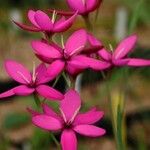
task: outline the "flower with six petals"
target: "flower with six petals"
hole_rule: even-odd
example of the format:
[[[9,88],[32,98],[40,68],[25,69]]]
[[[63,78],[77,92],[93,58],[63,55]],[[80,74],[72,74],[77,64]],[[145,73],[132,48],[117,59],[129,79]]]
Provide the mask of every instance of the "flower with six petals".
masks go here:
[[[77,92],[73,90],[70,90],[64,95],[64,99],[60,102],[60,109],[61,115],[58,114],[45,104],[43,105],[43,109],[44,113],[42,114],[39,113],[31,109],[29,110],[32,114],[32,120],[33,124],[45,130],[52,131],[62,131],[61,136],[61,142],[62,150],[77,150],[77,140],[75,132],[85,136],[92,137],[99,137],[104,135],[106,131],[104,129],[97,127],[93,124],[100,120],[103,116],[105,114],[101,111],[99,111],[95,108],[92,109],[85,113],[79,113],[80,108],[81,106],[81,102],[80,97]]]
[[[60,73],[60,70],[64,70],[66,71],[73,76],[88,68],[91,68],[95,70],[101,70],[105,69],[109,67],[105,62],[86,56],[88,55],[82,54],[83,50],[85,53],[85,46],[88,38],[87,33],[84,29],[80,29],[80,30],[74,32],[69,38],[63,46],[63,48],[59,47],[58,45],[50,44],[46,43],[42,41],[32,41],[31,45],[34,50],[35,54],[43,61],[52,65],[59,64],[57,67],[57,68]],[[51,74],[51,70],[48,69],[49,74]]]
[[[54,73],[49,76],[45,75],[47,74],[47,69],[45,65],[43,63],[38,66],[37,68],[33,69],[33,73],[32,74],[21,64],[15,61],[10,60],[6,60],[8,61],[5,61],[5,68],[7,72],[13,79],[21,84],[22,85],[17,86],[10,90],[0,94],[0,98],[3,98],[8,97],[14,95],[26,96],[32,94],[32,93],[36,93],[44,97],[45,98],[50,99],[59,100],[63,99],[63,95],[58,91],[44,84],[54,79],[54,78],[58,75]],[[51,69],[54,70],[53,66],[52,65]]]
[[[127,57],[127,54],[132,51],[133,51],[133,47],[134,47],[137,40],[137,36],[135,35],[131,35],[133,36],[130,36],[121,41],[120,43],[115,50],[116,51],[110,52],[105,49],[105,48],[103,49],[98,52],[99,55],[103,60],[104,61],[110,64],[110,66],[131,66],[135,67],[150,66],[150,60],[143,59],[137,58],[131,58]]]
[[[32,24],[32,26],[25,25],[14,21],[14,23],[24,30],[30,31],[33,32],[42,32],[49,36],[53,35],[55,33],[63,32],[67,30],[67,29],[71,27],[77,15],[77,12],[72,15],[72,16],[67,19],[63,16],[62,15],[60,19],[56,21],[57,14],[55,10],[53,13],[52,18],[51,18],[44,12],[40,10],[35,11],[31,10],[29,10],[28,13],[28,17],[30,21]]]

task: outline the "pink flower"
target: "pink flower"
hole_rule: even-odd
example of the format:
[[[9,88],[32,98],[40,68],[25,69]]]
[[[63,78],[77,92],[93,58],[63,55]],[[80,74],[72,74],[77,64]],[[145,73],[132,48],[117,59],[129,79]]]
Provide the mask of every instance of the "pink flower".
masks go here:
[[[97,9],[100,5],[102,1],[103,0],[67,0],[67,2],[70,8],[74,11],[79,11],[77,12],[81,15],[87,15],[91,12]]]
[[[106,62],[110,64],[112,66],[133,66],[137,67],[144,66],[150,66],[150,60],[148,60],[137,58],[129,58],[128,59],[127,54],[132,51],[135,44],[137,40],[137,36],[135,35],[134,35],[127,37],[127,38],[120,42],[120,43],[115,50],[116,51],[110,52],[105,49],[105,48],[99,51],[98,53],[101,58]]]
[[[87,41],[87,34],[85,30],[84,29],[80,29],[72,34],[67,41],[63,46],[63,48],[62,48],[55,44],[48,44],[44,42],[40,41],[32,41],[31,45],[34,50],[35,54],[43,61],[47,63],[53,63],[50,65],[54,65],[58,68],[59,72],[63,70],[67,71],[68,73],[72,75],[76,75],[85,69],[90,68],[97,70],[104,69],[108,68],[109,66],[105,62],[94,59],[87,56],[81,53],[85,50],[85,46]],[[48,69],[49,74],[51,74],[52,71]],[[55,63],[59,64],[56,66]]]
[[[23,66],[19,63],[15,61],[9,60],[5,62],[5,68],[7,72],[13,79],[21,84],[21,85],[18,86],[10,90],[0,94],[0,98],[8,97],[13,95],[17,95],[26,96],[31,94],[35,92],[44,97],[45,98],[50,99],[59,100],[63,99],[63,95],[59,92],[51,87],[45,85],[45,83],[53,79],[58,75],[54,73],[50,75],[52,76],[46,76],[47,69],[45,65],[43,63],[39,65],[36,69],[34,69],[32,74]],[[55,71],[55,67],[54,69],[52,65],[51,69]]]
[[[54,33],[63,32],[67,30],[67,29],[71,27],[77,15],[77,12],[73,14],[70,18],[66,19],[63,15],[57,22],[56,20],[56,16],[57,14],[55,10],[53,13],[52,18],[50,18],[47,14],[40,10],[35,11],[31,10],[29,10],[28,13],[28,17],[30,21],[32,24],[32,26],[25,25],[14,21],[16,25],[17,25],[21,28],[28,31],[35,32],[43,32],[48,35],[52,35]]]
[[[92,125],[98,121],[103,117],[104,113],[101,111],[99,111],[95,108],[92,109],[85,113],[79,113],[79,112],[81,105],[81,100],[79,95],[76,91],[72,90],[69,90],[65,95],[63,100],[61,101],[59,110],[60,108],[61,115],[58,114],[54,112],[51,108],[44,104],[43,109],[44,113],[42,114],[39,113],[34,111],[35,110],[29,109],[29,110],[32,114],[32,120],[33,124],[45,130],[52,131],[57,131],[61,130],[62,131],[61,138],[61,142],[62,150],[77,150],[77,138],[75,132],[85,136],[92,137],[97,137],[102,136],[105,134],[105,130],[96,126]]]

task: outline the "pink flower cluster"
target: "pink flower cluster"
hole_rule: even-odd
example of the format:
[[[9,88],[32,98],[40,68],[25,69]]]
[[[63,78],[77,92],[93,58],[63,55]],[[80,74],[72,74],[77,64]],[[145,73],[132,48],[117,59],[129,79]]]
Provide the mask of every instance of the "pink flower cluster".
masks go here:
[[[29,9],[28,18],[32,25],[27,25],[13,21],[17,25],[24,30],[32,32],[41,32],[45,34],[43,39],[30,41],[34,53],[42,63],[33,68],[33,72],[32,73],[20,63],[12,60],[5,60],[5,68],[9,76],[20,84],[20,85],[10,90],[0,94],[0,98],[3,98],[15,95],[25,96],[33,94],[36,94],[41,96],[48,100],[59,100],[60,102],[59,111],[60,109],[60,115],[53,111],[51,107],[44,103],[42,105],[43,113],[36,112],[30,108],[27,109],[32,115],[32,120],[33,124],[40,128],[50,131],[61,131],[61,146],[63,150],[77,150],[77,140],[76,133],[91,137],[96,137],[104,135],[106,131],[103,129],[95,126],[94,124],[102,118],[104,113],[94,108],[85,113],[79,113],[81,105],[81,100],[79,94],[74,89],[70,89],[64,94],[45,84],[55,79],[64,72],[67,75],[76,78],[78,74],[82,72],[86,69],[92,69],[97,71],[108,70],[115,66],[133,66],[137,67],[142,66],[150,66],[150,60],[147,60],[135,58],[130,58],[126,55],[131,51],[132,51],[137,39],[136,35],[129,36],[120,43],[114,51],[107,50],[101,42],[90,33],[84,29],[79,29],[72,33],[65,43],[62,38],[62,44],[60,45],[53,41],[52,37],[54,34],[67,31],[72,25],[78,15],[85,16],[92,12],[100,7],[101,0],[66,0],[72,12],[68,13],[61,11],[53,11],[51,18],[44,12],[40,10],[34,11]]]

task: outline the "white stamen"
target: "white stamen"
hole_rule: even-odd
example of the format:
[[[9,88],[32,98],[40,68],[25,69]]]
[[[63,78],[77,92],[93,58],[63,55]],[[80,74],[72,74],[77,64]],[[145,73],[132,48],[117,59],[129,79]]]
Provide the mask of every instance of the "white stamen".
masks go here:
[[[76,53],[79,53],[77,52],[85,46],[83,45],[77,48],[71,53],[69,54],[72,55]]]
[[[52,23],[54,24],[55,21],[57,16],[57,13],[54,9],[52,16]]]
[[[16,72],[22,77],[23,81],[24,79],[29,85],[30,83],[30,81],[19,71]]]
[[[32,78],[33,82],[35,82],[37,74],[35,70],[35,62],[33,62],[33,67]]]
[[[74,113],[72,117],[68,123],[71,124],[74,120],[80,109],[80,106]]]
[[[60,107],[59,109],[65,122],[66,124],[67,122],[67,121],[66,117],[64,113],[61,109]]]

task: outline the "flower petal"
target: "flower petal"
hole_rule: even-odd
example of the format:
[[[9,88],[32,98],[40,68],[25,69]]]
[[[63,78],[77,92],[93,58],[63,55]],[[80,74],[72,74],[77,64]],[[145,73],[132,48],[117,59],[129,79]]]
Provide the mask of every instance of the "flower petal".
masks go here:
[[[15,21],[13,21],[14,23],[22,29],[25,30],[32,32],[38,32],[42,30],[40,29],[35,27],[22,24]]]
[[[64,98],[64,96],[58,91],[53,88],[46,85],[39,85],[36,89],[37,93],[47,99],[60,100]]]
[[[91,110],[85,113],[81,113],[77,115],[73,123],[74,125],[87,124],[93,124],[100,120],[102,118],[104,114],[104,112],[91,109]]]
[[[85,46],[87,39],[87,35],[85,30],[83,29],[79,29],[81,30],[76,31],[70,36],[65,45],[65,50],[67,54],[71,56],[72,55],[79,53]]]
[[[45,64],[44,63],[40,63],[42,64],[39,64],[35,71],[36,77],[36,82],[37,86],[39,84],[45,83],[49,81],[48,78],[46,81],[45,77],[47,70],[47,68]]]
[[[55,10],[58,15],[65,16],[71,16],[75,13],[71,11],[58,10],[52,9],[48,9],[47,11],[51,13],[55,12],[53,11]]]
[[[86,0],[86,10],[89,12],[93,11],[100,6],[100,5],[102,1],[103,0]]]
[[[44,113],[49,116],[56,118],[62,122],[62,118],[50,107],[46,104],[44,104],[42,105],[43,111]]]
[[[55,48],[53,46],[49,45],[44,42],[38,41],[39,40],[35,40],[31,42],[32,48],[34,49],[35,53],[44,57],[52,59],[51,58],[53,59],[60,58],[62,57],[62,56],[60,52]]]
[[[38,10],[38,12],[37,10],[34,16],[36,23],[40,26],[42,30],[51,31],[53,27],[53,24],[51,20],[47,14],[42,11]]]
[[[64,99],[60,102],[60,109],[63,116],[65,122],[72,122],[77,114],[81,106],[81,100],[79,94],[74,90],[70,90],[64,95]]]
[[[120,43],[117,47],[113,55],[113,58],[116,59],[120,59],[127,55],[133,48],[137,40],[137,36],[135,35],[131,35],[133,36],[130,36],[120,42]]]
[[[36,23],[35,18],[36,17],[34,17],[36,12],[32,10],[29,10],[28,13],[28,17],[30,21],[35,27],[40,28],[38,24]]]
[[[69,128],[67,131],[67,129],[63,131],[61,137],[61,144],[62,150],[77,150],[77,139],[75,134],[73,130],[69,130]]]
[[[14,91],[14,87],[13,89],[11,89],[7,91],[0,94],[0,98],[4,98],[9,97],[15,95]],[[15,86],[15,88],[16,88],[16,87]]]
[[[113,64],[116,66],[124,66],[128,65],[129,59],[119,59],[117,60],[112,60]]]
[[[67,29],[71,27],[74,22],[75,19],[77,15],[77,11],[75,14],[68,19],[67,19],[63,21],[59,21],[59,24],[58,22],[56,23],[55,24],[54,28],[54,32],[63,32],[67,30]]]
[[[112,57],[111,53],[107,51],[107,50],[103,48],[103,49],[98,52],[99,56],[103,58],[101,59],[107,60],[105,61],[109,61],[113,58]]]
[[[150,66],[150,60],[142,59],[134,58],[130,58],[127,65],[130,66],[140,67],[145,66]]]
[[[94,137],[102,136],[107,132],[103,129],[92,125],[78,125],[74,127],[74,131],[76,131],[76,132],[85,136]]]
[[[33,116],[32,119],[32,123],[38,127],[39,127],[46,130],[55,131],[59,130],[63,127],[62,126],[61,122],[57,119],[53,117],[46,115],[35,115],[37,116]]]
[[[85,5],[82,0],[67,0],[67,2],[69,6],[72,10],[77,11],[77,9],[79,13],[84,13],[85,11]]]
[[[6,62],[5,60],[5,68],[7,72],[9,75],[10,76],[15,80],[20,83],[24,84],[28,84],[31,83],[31,75],[29,71],[21,64],[15,61],[11,60],[7,60]]]
[[[107,62],[99,60],[92,58],[82,55],[78,55],[74,58],[77,60],[81,63],[85,64],[90,68],[94,70],[99,70],[97,71],[102,70],[109,68],[111,65],[109,62]]]
[[[42,114],[38,112],[29,107],[27,107],[27,111],[33,116],[41,115]]]
[[[55,78],[63,71],[65,64],[66,63],[60,60],[57,60],[55,61],[51,64],[49,66],[47,70],[47,76],[51,77],[51,80]]]
[[[14,92],[16,95],[25,96],[32,94],[35,90],[34,88],[30,88],[25,85],[21,85],[19,86],[15,88],[14,87]]]

